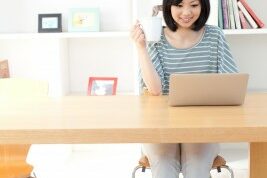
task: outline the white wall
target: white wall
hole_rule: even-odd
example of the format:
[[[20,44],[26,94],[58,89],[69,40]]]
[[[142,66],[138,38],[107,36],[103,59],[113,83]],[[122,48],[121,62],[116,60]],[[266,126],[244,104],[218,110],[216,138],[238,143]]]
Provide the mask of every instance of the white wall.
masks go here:
[[[267,35],[237,35],[235,36],[227,36],[227,39],[234,57],[240,70],[240,72],[245,72],[250,74],[250,76],[248,86],[249,90],[260,90],[267,91],[267,57],[266,58],[267,51],[266,53],[267,47]]]
[[[10,74],[11,77],[16,77],[36,79],[43,80],[48,80],[49,84],[49,95],[54,96],[58,96],[66,93],[67,86],[66,72],[68,72],[68,59],[66,56],[67,53],[61,51],[65,50],[66,41],[57,39],[23,39],[19,40],[0,40],[0,59],[8,59],[9,62]],[[66,55],[62,57],[63,53]],[[66,88],[63,88],[64,85]]]
[[[82,93],[86,93],[88,82],[88,78],[94,76],[111,76],[118,77],[118,82],[117,91],[120,93],[130,93],[134,92],[134,85],[135,75],[134,61],[133,56],[132,45],[129,38],[113,38],[103,39],[105,38],[97,39],[93,38],[89,40],[87,39],[73,39],[69,40],[69,44],[70,72],[70,91],[75,93],[77,92]]]

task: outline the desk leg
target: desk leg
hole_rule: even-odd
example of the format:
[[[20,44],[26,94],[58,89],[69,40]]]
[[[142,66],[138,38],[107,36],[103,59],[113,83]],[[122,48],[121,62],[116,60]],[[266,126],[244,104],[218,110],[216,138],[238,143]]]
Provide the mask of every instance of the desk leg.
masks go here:
[[[267,143],[250,143],[250,178],[261,178],[266,177],[267,173]]]

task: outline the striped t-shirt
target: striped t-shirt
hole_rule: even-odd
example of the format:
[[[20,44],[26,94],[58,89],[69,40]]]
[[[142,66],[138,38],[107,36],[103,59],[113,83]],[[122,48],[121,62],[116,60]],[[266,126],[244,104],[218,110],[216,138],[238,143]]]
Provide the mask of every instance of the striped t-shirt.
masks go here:
[[[174,47],[169,44],[165,37],[164,32],[162,33],[160,42],[154,43],[149,43],[147,46],[148,53],[157,72],[161,79],[162,85],[162,94],[169,94],[169,80],[170,74],[175,73],[233,73],[237,72],[237,68],[223,33],[221,29],[215,26],[206,25],[202,38],[197,44],[190,48],[182,49],[178,49]],[[145,87],[143,80],[141,80],[141,86]]]

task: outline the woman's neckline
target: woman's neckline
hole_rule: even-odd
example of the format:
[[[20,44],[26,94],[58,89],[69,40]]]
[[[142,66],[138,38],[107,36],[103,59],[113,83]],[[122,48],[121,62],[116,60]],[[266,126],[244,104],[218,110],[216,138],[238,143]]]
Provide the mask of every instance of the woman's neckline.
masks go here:
[[[171,44],[170,43],[167,39],[165,35],[164,28],[162,31],[162,35],[164,40],[166,41],[167,45],[174,49],[179,50],[190,50],[194,48],[200,44],[203,40],[207,30],[207,25],[205,25],[204,28],[203,32],[199,41],[194,44],[190,47],[186,48],[178,48],[174,46]]]

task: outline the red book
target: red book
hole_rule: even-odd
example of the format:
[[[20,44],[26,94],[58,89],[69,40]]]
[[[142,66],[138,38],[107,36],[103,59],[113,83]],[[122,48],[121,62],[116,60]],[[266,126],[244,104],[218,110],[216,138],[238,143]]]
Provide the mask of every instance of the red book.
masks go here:
[[[247,3],[245,0],[239,0],[243,5],[255,21],[260,28],[263,28],[264,27],[264,23],[259,19],[255,13]]]
[[[244,15],[240,9],[239,11],[239,15],[242,29],[249,29],[250,27],[247,21],[246,20]]]

